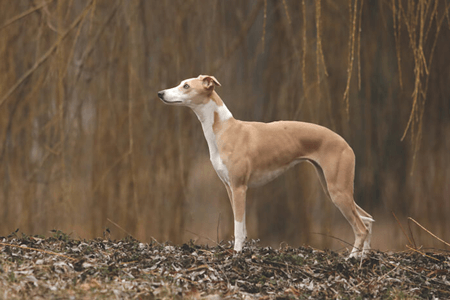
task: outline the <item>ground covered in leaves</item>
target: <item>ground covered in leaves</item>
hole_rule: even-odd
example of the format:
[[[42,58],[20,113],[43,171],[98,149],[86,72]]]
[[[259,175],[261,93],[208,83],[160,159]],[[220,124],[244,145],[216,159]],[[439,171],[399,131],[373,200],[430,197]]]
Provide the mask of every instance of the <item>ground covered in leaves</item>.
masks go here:
[[[140,242],[130,237],[119,241],[105,239],[83,240],[74,239],[56,230],[53,237],[45,238],[14,234],[0,239],[0,299],[149,299],[196,298],[211,299],[412,299],[450,299],[450,253],[441,252],[426,253],[422,250],[394,253],[373,252],[364,260],[346,259],[347,253],[315,250],[307,247],[274,249],[269,247],[261,247],[254,241],[248,242],[242,253],[234,254],[230,244],[224,244],[213,247],[185,244],[177,246],[155,242],[149,244]]]

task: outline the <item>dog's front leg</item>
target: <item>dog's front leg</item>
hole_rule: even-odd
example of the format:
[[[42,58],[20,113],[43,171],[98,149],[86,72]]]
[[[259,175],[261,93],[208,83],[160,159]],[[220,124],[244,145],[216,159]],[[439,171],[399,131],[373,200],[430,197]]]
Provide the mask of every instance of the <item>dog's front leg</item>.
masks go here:
[[[231,198],[233,212],[234,216],[234,232],[235,238],[234,251],[241,251],[246,237],[245,214],[246,202],[246,196],[247,186],[240,186],[238,187],[231,187],[231,194],[232,200]]]

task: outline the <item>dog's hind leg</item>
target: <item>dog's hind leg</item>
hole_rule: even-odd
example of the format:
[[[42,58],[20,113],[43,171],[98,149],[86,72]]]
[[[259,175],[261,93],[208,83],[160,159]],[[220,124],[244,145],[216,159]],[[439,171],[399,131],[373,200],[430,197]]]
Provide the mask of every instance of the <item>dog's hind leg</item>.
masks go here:
[[[360,207],[355,203],[357,210],[358,213],[363,221],[369,232],[367,237],[364,243],[363,250],[365,252],[366,252],[371,249],[371,243],[372,227],[372,223],[375,222],[372,216],[366,212]]]
[[[352,227],[355,237],[355,242],[350,257],[360,256],[365,254],[366,247],[370,247],[370,243],[371,223],[367,221],[373,219],[356,204],[353,197],[353,187],[355,159],[353,151],[349,148],[340,152],[338,157],[328,157],[319,163],[313,162],[316,167],[318,174],[325,191],[329,196],[334,204],[336,205]]]

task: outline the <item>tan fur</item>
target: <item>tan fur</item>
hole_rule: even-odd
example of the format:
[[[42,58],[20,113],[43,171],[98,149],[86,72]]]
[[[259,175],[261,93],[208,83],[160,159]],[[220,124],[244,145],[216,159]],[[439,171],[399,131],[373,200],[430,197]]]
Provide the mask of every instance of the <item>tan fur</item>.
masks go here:
[[[201,75],[186,82],[191,88],[183,89],[183,83],[178,87],[179,93],[170,100],[166,99],[172,97],[164,95],[167,90],[158,93],[161,99],[166,103],[178,103],[191,107],[198,116],[202,124],[208,144],[213,165],[226,187],[234,213],[235,225],[242,226],[235,233],[236,238],[235,248],[238,252],[242,247],[242,236],[246,236],[245,221],[245,212],[246,194],[248,187],[261,185],[275,178],[291,167],[300,162],[307,161],[315,166],[325,192],[340,210],[351,225],[355,234],[355,244],[350,256],[360,256],[362,250],[367,251],[370,247],[371,223],[374,219],[353,201],[353,189],[355,162],[355,156],[353,150],[341,136],[326,128],[315,124],[291,121],[283,121],[268,123],[239,121],[233,118],[221,99],[214,90],[214,85],[221,85],[213,76]],[[179,103],[178,99],[185,99]]]

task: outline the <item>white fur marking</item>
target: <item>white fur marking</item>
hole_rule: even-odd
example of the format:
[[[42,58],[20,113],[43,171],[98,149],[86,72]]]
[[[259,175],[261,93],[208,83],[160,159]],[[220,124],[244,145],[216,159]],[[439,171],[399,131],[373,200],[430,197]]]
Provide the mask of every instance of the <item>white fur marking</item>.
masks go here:
[[[219,151],[217,142],[217,138],[213,131],[214,117],[214,111],[218,114],[220,121],[225,121],[232,117],[231,112],[227,109],[225,105],[219,106],[213,101],[211,100],[204,104],[192,107],[202,125],[204,133],[209,149],[211,162],[219,177],[223,182],[229,183],[229,174],[228,170],[222,160]]]
[[[369,222],[375,222],[375,220],[371,218],[363,216],[360,216],[361,220]]]
[[[245,228],[245,215],[244,218],[242,222],[239,222],[235,220],[234,223],[235,229],[234,227],[235,235],[235,241],[234,250],[237,251],[241,251],[246,237]]]

